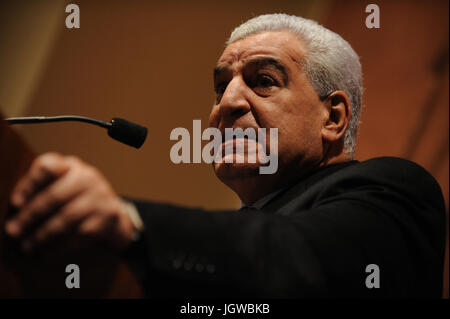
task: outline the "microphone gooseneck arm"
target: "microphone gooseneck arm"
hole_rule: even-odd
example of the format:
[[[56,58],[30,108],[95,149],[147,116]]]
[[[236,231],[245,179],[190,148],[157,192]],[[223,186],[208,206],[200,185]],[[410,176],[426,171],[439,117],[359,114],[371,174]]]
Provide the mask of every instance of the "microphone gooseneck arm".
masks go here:
[[[112,138],[123,143],[136,148],[140,148],[145,141],[148,132],[147,128],[124,119],[118,118],[114,118],[109,122],[105,122],[86,117],[80,116],[69,115],[67,116],[60,116],[46,117],[42,116],[26,117],[19,117],[7,118],[6,120],[10,125],[17,124],[32,124],[54,122],[74,121],[83,122],[99,126],[108,130],[108,135]]]
[[[112,126],[112,123],[108,122],[105,122],[82,116],[77,116],[69,115],[67,116],[58,116],[46,117],[42,116],[24,117],[19,117],[7,118],[6,121],[10,124],[30,124],[39,123],[54,122],[73,121],[84,122],[96,125],[104,128],[108,128]]]

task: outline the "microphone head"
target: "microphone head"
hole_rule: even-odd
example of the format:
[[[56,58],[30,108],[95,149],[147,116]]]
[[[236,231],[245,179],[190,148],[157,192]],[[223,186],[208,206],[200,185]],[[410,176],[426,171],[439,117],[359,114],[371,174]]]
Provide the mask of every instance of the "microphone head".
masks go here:
[[[142,146],[145,141],[148,132],[147,128],[132,122],[119,118],[112,118],[111,125],[108,129],[108,135],[112,138],[133,147],[138,148]]]

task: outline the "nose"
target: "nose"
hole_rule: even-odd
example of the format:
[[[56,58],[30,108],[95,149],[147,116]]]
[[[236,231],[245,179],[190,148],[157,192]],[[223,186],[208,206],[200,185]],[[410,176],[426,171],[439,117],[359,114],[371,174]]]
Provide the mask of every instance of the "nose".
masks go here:
[[[234,77],[228,84],[221,98],[219,105],[219,111],[222,117],[239,117],[251,110],[249,102],[246,95],[246,89],[247,87],[244,81],[239,77]]]

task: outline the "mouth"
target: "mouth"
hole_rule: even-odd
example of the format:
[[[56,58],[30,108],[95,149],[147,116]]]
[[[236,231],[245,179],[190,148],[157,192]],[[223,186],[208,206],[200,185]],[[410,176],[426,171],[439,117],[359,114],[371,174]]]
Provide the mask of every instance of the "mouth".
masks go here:
[[[223,148],[227,145],[231,144],[235,147],[240,144],[246,145],[249,141],[255,141],[256,143],[256,140],[250,139],[247,137],[237,137],[235,136],[231,139],[223,139],[222,144],[222,148]]]
[[[233,132],[234,133],[226,135],[225,129],[221,129],[220,131],[222,136],[222,143],[226,143],[231,141],[232,140],[236,141],[237,140],[242,139],[247,140],[251,140],[257,142],[258,142],[258,130],[252,127],[243,128],[239,127],[235,127],[237,128],[232,128]],[[246,131],[247,129],[253,130],[254,134],[247,134]],[[236,134],[236,130],[240,130],[237,132]]]
[[[226,157],[227,155],[236,156],[248,156],[251,154],[257,154],[260,149],[258,145],[257,137],[243,135],[241,136],[228,136],[228,138],[224,137],[222,139],[221,150],[222,148],[222,154],[221,152],[222,157]],[[230,154],[228,154],[229,151],[233,152]]]

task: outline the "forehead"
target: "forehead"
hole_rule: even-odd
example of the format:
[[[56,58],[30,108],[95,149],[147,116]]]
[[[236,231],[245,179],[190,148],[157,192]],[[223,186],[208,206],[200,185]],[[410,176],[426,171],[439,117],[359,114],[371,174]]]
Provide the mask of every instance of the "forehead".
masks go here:
[[[218,61],[217,65],[226,66],[242,63],[256,56],[270,56],[286,64],[290,64],[294,63],[299,65],[306,52],[304,45],[301,42],[295,35],[288,31],[266,31],[252,35],[236,41],[227,46]]]

